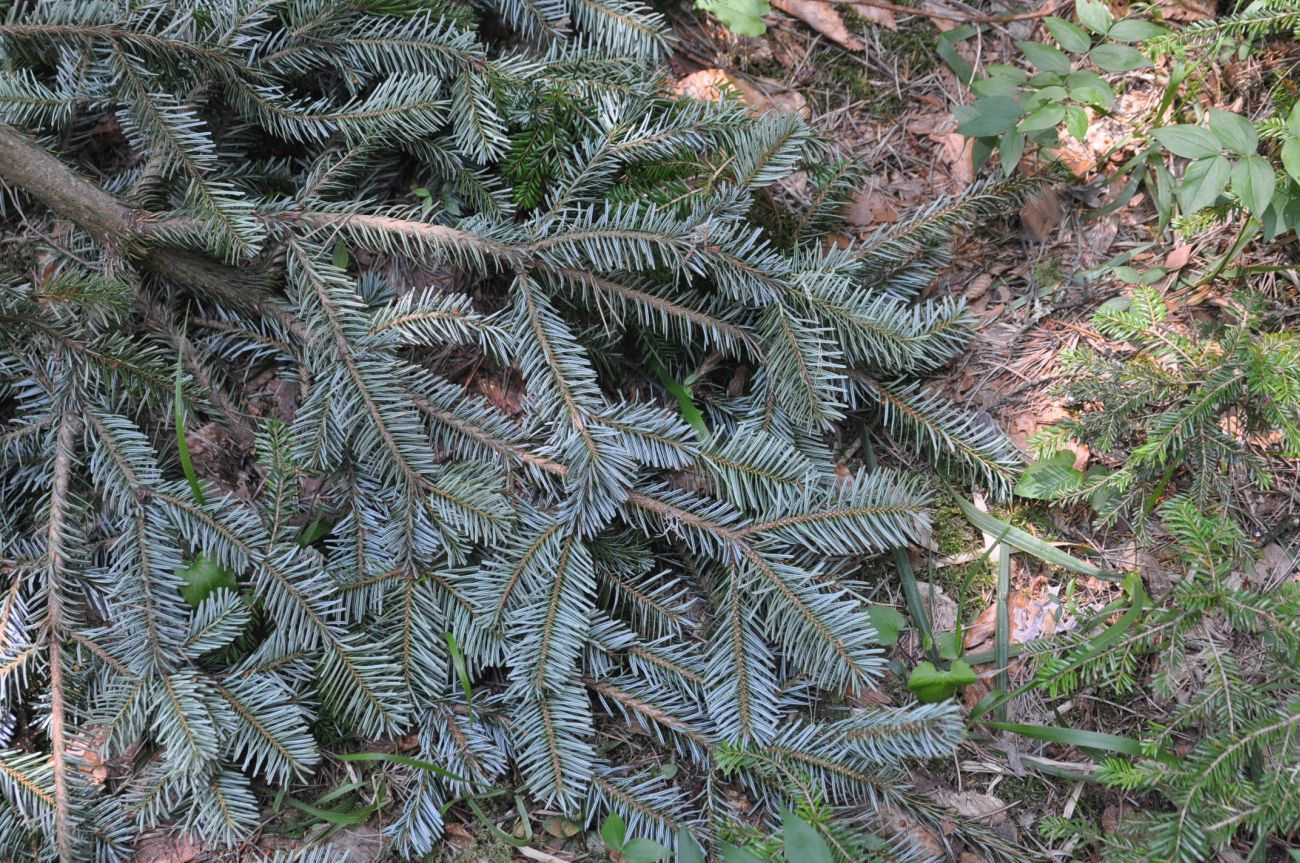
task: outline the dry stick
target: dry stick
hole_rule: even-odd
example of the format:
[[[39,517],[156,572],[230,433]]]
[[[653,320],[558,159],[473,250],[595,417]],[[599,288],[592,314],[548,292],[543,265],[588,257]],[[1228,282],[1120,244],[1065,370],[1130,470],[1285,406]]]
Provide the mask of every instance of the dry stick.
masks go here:
[[[76,431],[75,417],[66,411],[62,416],[55,446],[47,538],[48,582],[46,586],[48,613],[51,711],[49,731],[54,775],[55,801],[54,825],[56,849],[60,863],[73,863],[67,774],[64,690],[62,659],[63,620],[60,575],[64,565],[64,530],[72,464],[72,448]]]
[[[1027,20],[1037,20],[1054,14],[1067,3],[1050,3],[1033,12],[1003,15],[971,15],[926,7],[909,7],[882,0],[853,0],[853,5],[860,5],[882,9],[901,14],[935,18],[962,23],[993,24]]]

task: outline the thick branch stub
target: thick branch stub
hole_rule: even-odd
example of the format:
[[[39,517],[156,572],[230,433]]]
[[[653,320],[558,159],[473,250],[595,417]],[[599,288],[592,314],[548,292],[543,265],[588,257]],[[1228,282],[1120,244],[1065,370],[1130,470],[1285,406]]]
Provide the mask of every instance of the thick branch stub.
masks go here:
[[[31,194],[59,215],[73,222],[104,244],[120,243],[131,238],[137,218],[135,211],[118,202],[115,198],[72,170],[57,158],[30,141],[11,127],[0,123],[0,176]]]
[[[265,312],[268,277],[257,269],[234,267],[194,251],[163,246],[150,246],[152,215],[125,205],[10,126],[0,123],[0,177],[37,199],[59,216],[73,222],[103,246],[121,246],[153,273],[180,286],[189,288],[225,304],[259,312]]]

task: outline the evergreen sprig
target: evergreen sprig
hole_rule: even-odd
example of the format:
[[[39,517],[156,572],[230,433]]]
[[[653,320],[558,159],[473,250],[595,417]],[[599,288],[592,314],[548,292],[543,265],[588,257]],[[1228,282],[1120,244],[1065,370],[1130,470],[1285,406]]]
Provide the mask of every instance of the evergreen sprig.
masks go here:
[[[0,290],[0,438],[4,601],[0,609],[1,841],[19,859],[124,860],[135,832],[171,823],[216,846],[244,844],[263,822],[258,789],[313,777],[331,746],[416,734],[418,757],[458,778],[392,763],[387,835],[398,856],[427,855],[440,837],[444,803],[517,774],[535,801],[588,821],[619,809],[633,829],[670,844],[684,825],[706,842],[727,815],[719,752],[759,753],[726,764],[775,817],[790,794],[764,780],[773,763],[820,778],[826,798],[866,829],[891,807],[925,807],[891,769],[900,759],[950,753],[961,735],[959,715],[944,707],[808,718],[807,696],[840,697],[880,677],[884,664],[853,573],[862,557],[918,540],[930,495],[916,476],[889,471],[840,475],[830,450],[839,420],[875,410],[889,429],[1005,491],[1017,462],[1004,437],[912,383],[960,350],[968,317],[956,300],[913,301],[956,229],[1014,199],[1019,187],[983,185],[855,248],[822,242],[851,177],[828,177],[792,249],[776,247],[750,215],[756,194],[826,155],[819,138],[798,118],[673,98],[645,68],[666,45],[657,14],[625,0],[489,4],[519,37],[508,45],[485,40],[471,11],[452,3],[209,0],[192,4],[18,3],[0,28],[0,169],[27,210],[6,224],[20,241]],[[696,775],[714,773],[708,793],[616,764],[604,731],[618,719],[638,724]],[[175,435],[214,430],[193,484],[182,479]],[[665,379],[702,410],[694,427],[668,406]],[[43,203],[59,230],[28,228]],[[71,165],[93,164],[103,183],[84,180]]]

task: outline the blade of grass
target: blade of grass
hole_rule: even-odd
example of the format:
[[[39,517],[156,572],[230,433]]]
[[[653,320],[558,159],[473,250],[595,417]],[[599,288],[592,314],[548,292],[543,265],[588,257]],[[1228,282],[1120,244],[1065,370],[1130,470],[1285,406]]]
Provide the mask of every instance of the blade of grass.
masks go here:
[[[467,664],[464,656],[452,632],[445,632],[444,635],[454,667],[457,673],[465,698],[468,717],[473,719],[472,691],[467,669]]]
[[[701,412],[695,403],[690,389],[672,377],[666,368],[661,364],[657,358],[651,357],[650,362],[651,369],[662,384],[676,400],[683,418],[700,436],[701,440],[706,441],[710,438],[710,434]]]
[[[196,473],[194,469],[186,438],[184,418],[183,353],[185,341],[185,328],[180,335],[174,379],[174,419],[176,440],[182,469],[196,502],[202,506],[205,502],[203,493]]]
[[[997,684],[1000,690],[1006,691],[1010,689],[1009,666],[1010,628],[1009,609],[1010,565],[1011,549],[1004,543],[1000,543],[999,548],[998,575],[996,589],[995,628],[995,665],[997,669]],[[998,706],[996,715],[998,719],[1006,719],[1006,704]]]
[[[335,757],[342,761],[353,762],[371,762],[378,761],[389,762],[422,769],[448,780],[458,782],[466,782],[467,780],[448,770],[430,762],[397,753],[378,752],[339,753]]]
[[[1122,575],[1085,562],[1016,527],[1005,521],[982,511],[956,493],[952,497],[967,519],[978,529],[990,535],[1002,535],[1006,543],[1019,550],[1030,554],[1058,567],[1081,574],[1112,581],[1123,581]]]
[[[927,655],[932,663],[938,667],[941,660],[932,627],[929,614],[921,597],[914,571],[909,557],[903,548],[895,548],[892,553],[910,615]],[[876,472],[878,466],[868,430],[864,423],[860,433],[865,464],[869,472]]]
[[[1144,752],[1141,742],[1133,739],[1104,733],[1057,726],[1049,726],[1010,722],[992,721],[984,723],[992,728],[1010,732],[1046,742],[1074,746],[1078,748],[1111,752],[1138,757],[1142,757]]]

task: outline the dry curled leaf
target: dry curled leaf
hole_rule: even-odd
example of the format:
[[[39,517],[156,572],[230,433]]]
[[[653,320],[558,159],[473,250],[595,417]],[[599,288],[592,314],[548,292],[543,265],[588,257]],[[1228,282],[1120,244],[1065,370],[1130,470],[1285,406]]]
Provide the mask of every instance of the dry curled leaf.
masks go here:
[[[865,49],[865,44],[849,31],[839,13],[832,4],[823,0],[772,0],[771,6],[803,21],[815,30],[849,51],[861,51]]]

